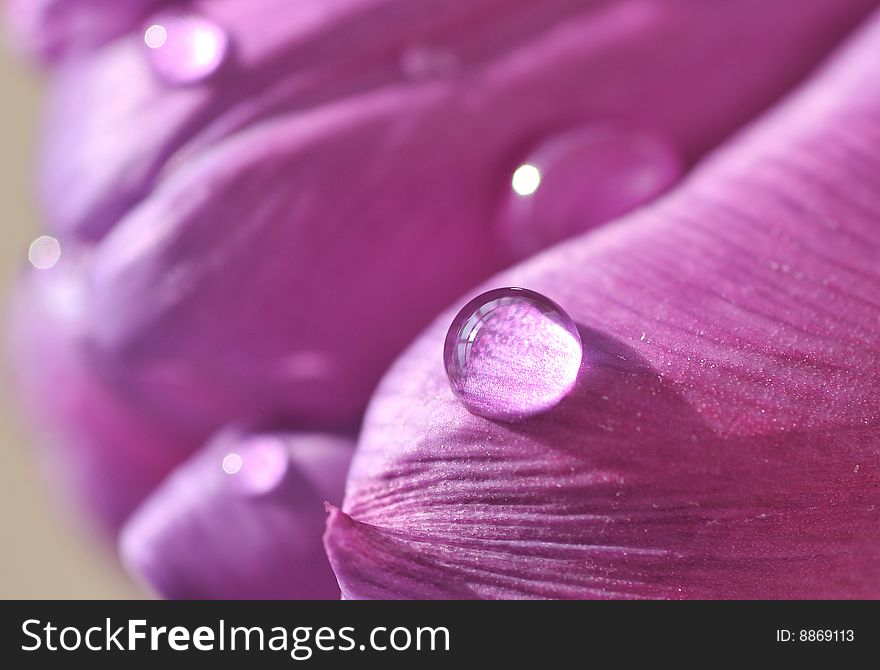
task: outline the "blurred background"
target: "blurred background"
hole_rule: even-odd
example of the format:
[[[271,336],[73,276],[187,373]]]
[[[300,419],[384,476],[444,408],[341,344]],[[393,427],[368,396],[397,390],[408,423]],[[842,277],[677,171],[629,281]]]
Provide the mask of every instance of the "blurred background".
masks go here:
[[[65,506],[47,493],[48,484],[41,476],[36,452],[17,408],[4,349],[0,369],[0,532],[0,598],[121,598],[142,596],[112,560],[113,553],[106,550],[74,512],[64,513]],[[7,48],[0,48],[0,87],[4,100],[0,117],[0,146],[3,152],[0,167],[0,199],[4,221],[0,230],[0,332],[7,332],[5,322],[7,296],[16,273],[26,260],[29,243],[40,234],[32,193],[33,158],[40,112],[40,83],[37,74],[9,55]]]

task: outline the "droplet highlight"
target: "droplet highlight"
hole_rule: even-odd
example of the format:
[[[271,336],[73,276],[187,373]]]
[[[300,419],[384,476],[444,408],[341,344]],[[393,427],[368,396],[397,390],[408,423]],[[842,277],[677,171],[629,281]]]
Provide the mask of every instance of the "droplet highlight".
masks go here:
[[[186,12],[164,12],[152,18],[144,34],[144,41],[150,66],[161,79],[173,85],[185,85],[201,82],[218,71],[226,59],[229,49],[229,37],[227,31],[216,22],[202,15]]]
[[[502,240],[511,261],[516,261],[622,215],[656,198],[678,181],[684,170],[679,154],[669,143],[652,133],[608,125],[596,124],[565,131],[548,138],[537,146],[512,173],[510,194],[501,209],[499,227]]]
[[[162,47],[165,43],[167,39],[167,32],[164,26],[159,24],[153,24],[145,32],[145,44],[152,49],[157,49]]]
[[[41,270],[50,269],[56,265],[60,259],[61,255],[61,249],[60,244],[56,238],[44,235],[39,237],[32,242],[29,248],[28,255],[29,261],[34,268]]]
[[[535,193],[539,187],[542,179],[540,169],[532,164],[524,164],[515,171],[512,178],[512,187],[517,196],[529,196]]]
[[[444,364],[452,390],[471,413],[496,420],[517,421],[548,411],[565,398],[576,386],[583,359],[583,348],[577,325],[561,307],[545,296],[525,288],[509,287],[492,290],[470,301],[455,317],[447,334],[444,349]]]
[[[229,453],[223,457],[221,466],[223,471],[228,475],[236,475],[241,469],[243,461],[240,455],[236,453]]]

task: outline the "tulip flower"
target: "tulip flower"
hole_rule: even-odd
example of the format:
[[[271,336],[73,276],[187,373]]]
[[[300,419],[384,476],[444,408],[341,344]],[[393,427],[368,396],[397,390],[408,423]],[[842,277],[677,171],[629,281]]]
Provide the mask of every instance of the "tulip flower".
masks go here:
[[[800,91],[704,161],[686,182],[655,204],[539,256],[490,280],[484,288],[522,285],[554,299],[579,326],[585,356],[577,388],[554,408],[516,424],[472,415],[450,389],[439,352],[454,312],[443,314],[391,369],[373,400],[349,477],[345,507],[332,511],[325,542],[345,598],[880,598],[880,467],[880,64],[880,13]],[[517,338],[517,324],[503,332],[508,340]],[[532,377],[512,380],[531,390]],[[546,342],[529,343],[540,354]]]
[[[70,467],[56,467],[115,531],[124,524],[123,552],[129,565],[167,596],[320,595],[285,579],[271,555],[300,561],[300,546],[312,549],[324,507],[311,490],[291,500],[285,523],[296,526],[296,537],[272,540],[266,508],[230,494],[216,465],[218,445],[245,439],[239,426],[264,426],[309,445],[347,439],[359,426],[368,400],[389,365],[450,302],[506,265],[653,201],[676,184],[711,149],[790,90],[875,6],[874,0],[750,0],[713,6],[701,1],[591,0],[246,0],[162,1],[43,0],[11,3],[8,10],[22,47],[43,57],[50,75],[50,89],[39,178],[40,199],[49,233],[60,241],[61,262],[32,272],[18,287],[15,355],[30,407]],[[334,524],[375,522],[355,503],[366,468],[392,493],[409,485],[386,478],[395,460],[375,457],[373,422],[363,441],[350,495]],[[221,551],[198,559],[217,568],[199,575],[186,534],[213,548],[250,513],[258,529],[235,570],[223,565]],[[351,578],[374,553],[339,569],[347,532],[327,536],[346,595],[363,595]],[[172,512],[188,492],[204,487],[207,495],[178,518]],[[592,277],[590,268],[568,280],[573,290]],[[420,418],[400,434],[428,429]],[[420,409],[432,398],[405,396]],[[217,520],[235,509],[232,527]]]

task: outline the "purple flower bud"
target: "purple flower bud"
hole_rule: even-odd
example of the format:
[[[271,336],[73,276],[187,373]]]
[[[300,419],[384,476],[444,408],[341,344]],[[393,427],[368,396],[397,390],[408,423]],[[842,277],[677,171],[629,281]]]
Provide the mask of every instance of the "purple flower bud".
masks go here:
[[[353,444],[350,439],[330,436],[226,431],[172,474],[130,519],[120,537],[121,552],[126,565],[165,598],[281,598],[326,599],[338,598],[339,590],[320,541],[325,518],[324,501],[340,499]]]
[[[482,287],[525,286],[550,297],[578,322],[586,361],[577,389],[558,406],[524,423],[500,423],[472,415],[449,388],[439,352],[455,311],[444,314],[391,369],[372,403],[349,478],[344,510],[331,512],[325,543],[345,598],[612,598],[880,598],[880,467],[880,320],[880,190],[880,18],[878,14],[811,84],[701,165],[686,183],[653,206],[518,266]],[[524,373],[523,387],[536,382]]]

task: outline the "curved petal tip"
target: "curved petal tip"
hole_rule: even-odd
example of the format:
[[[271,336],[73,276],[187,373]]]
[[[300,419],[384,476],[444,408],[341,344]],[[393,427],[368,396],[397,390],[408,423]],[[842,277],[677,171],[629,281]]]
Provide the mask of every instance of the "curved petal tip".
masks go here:
[[[256,598],[335,599],[340,594],[321,545],[324,516],[323,500],[340,499],[352,446],[350,439],[323,435],[254,434],[232,431],[222,434],[191,460],[180,467],[137,511],[121,532],[120,548],[125,564],[164,597],[182,599],[207,598]]]

